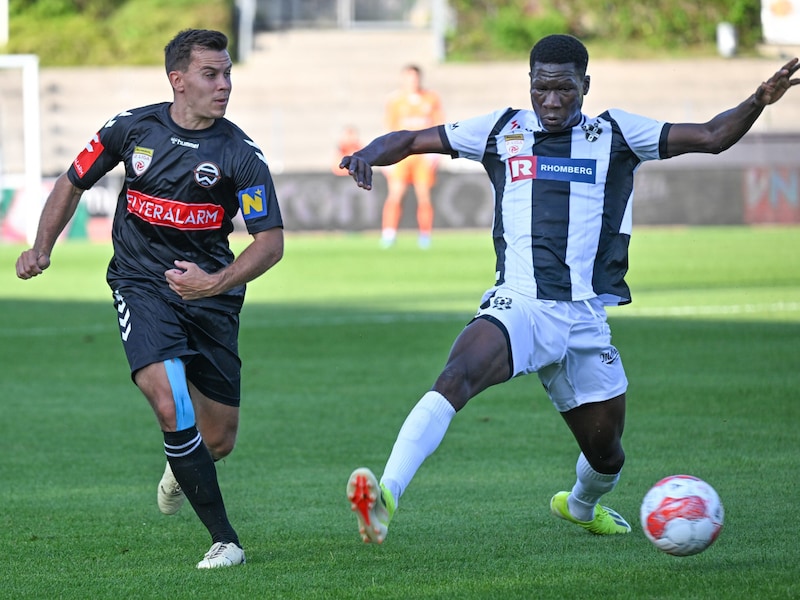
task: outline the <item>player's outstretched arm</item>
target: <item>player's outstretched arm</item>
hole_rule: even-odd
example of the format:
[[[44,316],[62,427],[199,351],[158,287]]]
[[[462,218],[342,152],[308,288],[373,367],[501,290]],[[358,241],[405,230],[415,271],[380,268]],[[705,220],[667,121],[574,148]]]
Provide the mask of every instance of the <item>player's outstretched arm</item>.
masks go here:
[[[66,226],[76,209],[84,190],[73,186],[65,173],[58,177],[42,211],[38,227],[36,239],[32,248],[21,253],[16,263],[16,272],[18,277],[22,279],[29,279],[41,274],[44,270],[50,266],[50,255],[57,239]]]
[[[792,78],[800,67],[798,57],[788,62],[766,81],[761,83],[753,94],[737,106],[719,114],[706,123],[701,124],[685,123],[676,123],[670,129],[667,140],[667,157],[693,152],[717,154],[731,147],[747,133],[763,111],[764,107],[779,101],[791,87],[800,84],[800,78]]]
[[[372,186],[372,166],[384,166],[394,164],[413,154],[438,153],[448,153],[439,134],[439,128],[438,126],[415,131],[397,131],[386,134],[375,139],[362,149],[352,155],[343,157],[339,167],[346,170],[353,177],[359,187],[369,190]]]

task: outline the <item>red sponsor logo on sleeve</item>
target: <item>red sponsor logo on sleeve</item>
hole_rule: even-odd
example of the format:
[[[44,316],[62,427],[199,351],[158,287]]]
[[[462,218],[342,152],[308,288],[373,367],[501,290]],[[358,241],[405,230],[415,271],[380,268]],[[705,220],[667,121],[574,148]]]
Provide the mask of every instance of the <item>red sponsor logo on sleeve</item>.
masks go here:
[[[222,207],[218,205],[207,203],[192,204],[150,196],[130,189],[127,193],[127,208],[128,212],[155,226],[163,226],[187,231],[194,230],[211,230],[218,229],[223,225],[224,211]]]
[[[99,138],[98,133],[94,136],[76,158],[72,164],[79,178],[83,178],[86,173],[93,165],[105,149]]]

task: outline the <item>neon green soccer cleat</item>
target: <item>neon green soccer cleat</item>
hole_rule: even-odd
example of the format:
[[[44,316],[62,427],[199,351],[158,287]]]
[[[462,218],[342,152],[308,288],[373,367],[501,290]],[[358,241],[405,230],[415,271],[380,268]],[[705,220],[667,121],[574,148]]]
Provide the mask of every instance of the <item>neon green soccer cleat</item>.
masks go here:
[[[394,514],[396,507],[396,503],[390,491],[379,483],[374,474],[367,468],[358,468],[350,476],[347,486],[347,496],[351,505],[351,509],[356,515],[362,540],[366,543],[374,542],[379,544],[383,542],[388,532],[388,526]]]
[[[555,494],[551,500],[550,505],[551,512],[556,516],[560,518],[576,524],[594,534],[599,535],[625,534],[631,532],[631,527],[622,516],[612,509],[598,505],[595,507],[593,520],[589,521],[580,521],[576,519],[570,514],[567,500],[570,492],[562,491]]]

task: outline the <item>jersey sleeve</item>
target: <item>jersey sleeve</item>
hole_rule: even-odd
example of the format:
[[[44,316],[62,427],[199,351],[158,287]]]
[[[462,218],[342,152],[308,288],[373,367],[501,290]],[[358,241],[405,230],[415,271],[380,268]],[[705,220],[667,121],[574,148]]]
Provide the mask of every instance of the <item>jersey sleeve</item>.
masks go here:
[[[264,156],[260,149],[248,140],[249,147],[243,151],[242,160],[235,176],[237,197],[242,215],[248,232],[253,234],[277,227],[284,227],[273,180]]]
[[[449,123],[444,126],[444,130],[454,157],[482,161],[491,134],[500,118],[510,109],[506,108],[488,114],[464,120]]]
[[[611,118],[616,121],[629,147],[642,161],[657,160],[664,158],[662,150],[663,138],[669,129],[669,123],[633,114],[617,109],[611,109],[607,112]]]
[[[86,190],[90,188],[121,161],[123,149],[131,113],[123,112],[106,122],[101,128],[89,141],[77,156],[70,166],[67,173],[69,180],[75,187]]]

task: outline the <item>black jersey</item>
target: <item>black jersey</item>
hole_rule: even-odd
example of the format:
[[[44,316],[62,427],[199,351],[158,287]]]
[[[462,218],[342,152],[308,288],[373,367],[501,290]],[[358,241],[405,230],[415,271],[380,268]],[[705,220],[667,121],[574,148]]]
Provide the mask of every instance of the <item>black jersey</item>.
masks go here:
[[[145,287],[176,298],[165,279],[165,271],[174,267],[174,260],[191,261],[207,272],[216,272],[231,263],[234,257],[227,240],[233,229],[233,219],[240,210],[248,231],[252,234],[283,225],[271,175],[262,152],[236,125],[226,119],[218,119],[211,127],[201,130],[185,130],[174,122],[169,113],[169,102],[124,111],[108,121],[79,154],[68,170],[68,178],[77,188],[88,189],[122,161],[125,169],[124,185],[119,196],[112,229],[114,253],[106,275],[113,290],[126,285]],[[245,286],[239,286],[219,296],[190,301],[197,305],[238,310],[243,302]]]

